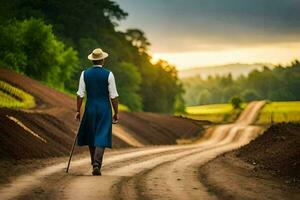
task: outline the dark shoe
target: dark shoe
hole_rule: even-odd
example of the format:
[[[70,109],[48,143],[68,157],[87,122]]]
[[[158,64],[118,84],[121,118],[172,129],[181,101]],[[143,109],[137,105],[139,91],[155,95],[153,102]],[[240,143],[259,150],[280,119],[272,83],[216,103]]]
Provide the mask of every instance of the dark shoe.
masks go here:
[[[93,166],[93,169],[92,174],[95,176],[101,176],[100,167],[98,165],[94,165],[96,166]]]

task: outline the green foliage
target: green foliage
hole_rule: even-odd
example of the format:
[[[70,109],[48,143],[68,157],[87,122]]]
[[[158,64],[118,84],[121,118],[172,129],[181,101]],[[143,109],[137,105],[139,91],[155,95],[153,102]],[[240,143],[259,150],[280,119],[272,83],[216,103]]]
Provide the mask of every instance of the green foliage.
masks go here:
[[[172,113],[175,111],[176,101],[180,101],[179,97],[183,91],[181,85],[178,80],[177,76],[177,72],[174,66],[172,66],[167,63],[163,61],[159,61],[155,66],[156,67],[151,67],[141,70],[142,77],[144,81],[141,87],[142,88],[141,93],[143,97],[144,107],[144,111],[150,111],[168,113]]]
[[[187,105],[212,104],[213,103],[224,103],[229,101],[232,96],[240,96],[247,102],[255,100],[267,99],[273,101],[277,101],[300,100],[300,65],[299,61],[295,61],[286,67],[278,66],[271,70],[266,67],[261,71],[254,70],[247,76],[249,77],[242,76],[235,80],[234,81],[230,75],[222,77],[217,76],[204,79],[197,77],[190,78],[183,80],[184,89],[185,89],[184,99]]]
[[[300,101],[289,101],[287,102],[273,102],[266,104],[260,113],[258,119],[256,123],[259,124],[269,124],[273,122],[277,123],[280,122],[300,122]]]
[[[29,20],[25,20],[21,22],[18,21],[14,21],[9,24],[1,26],[0,38],[1,36],[0,45],[0,58],[9,68],[25,74],[38,80],[45,81],[48,85],[60,88],[64,88],[64,83],[70,79],[74,71],[78,65],[77,53],[71,48],[66,48],[64,44],[56,38],[52,32],[52,28],[50,25],[46,25],[43,21],[35,19],[31,19]]]
[[[170,113],[183,108],[183,101],[182,96],[183,90],[177,78],[177,73],[174,67],[160,63],[154,65],[150,62],[151,58],[147,53],[150,44],[143,31],[136,29],[130,29],[125,32],[116,31],[117,22],[125,18],[128,14],[120,8],[118,4],[110,0],[44,1],[27,0],[29,1],[16,0],[1,3],[0,16],[2,27],[6,26],[11,23],[10,19],[23,20],[27,20],[31,18],[41,19],[35,21],[31,26],[27,25],[21,28],[31,27],[26,32],[26,36],[19,37],[19,32],[12,32],[13,38],[9,35],[11,31],[6,31],[4,36],[12,41],[6,45],[10,51],[5,54],[5,58],[12,69],[25,73],[36,79],[44,81],[55,87],[63,87],[71,93],[73,93],[77,90],[79,77],[82,70],[91,65],[87,58],[92,49],[99,47],[108,52],[110,56],[106,60],[105,66],[113,72],[116,77],[121,103],[126,104],[131,110],[140,110]],[[52,25],[54,33],[67,44],[77,50],[78,54],[76,55],[72,49],[67,48],[59,41],[53,35],[51,26],[42,26],[43,21]],[[43,59],[29,57],[27,52],[36,54]],[[43,48],[48,45],[53,49],[48,51]],[[78,56],[81,67],[77,67],[77,56]],[[44,37],[49,42],[46,46],[46,41],[40,41]],[[64,48],[65,55],[60,54]],[[4,58],[4,56],[0,56],[0,60]],[[16,51],[18,56],[14,56]],[[23,45],[23,41],[27,42]],[[42,67],[44,71],[40,71]]]
[[[120,100],[123,104],[127,105],[130,110],[133,111],[141,111],[142,107],[141,97],[137,94],[140,88],[141,80],[141,76],[137,69],[134,65],[130,63],[122,62],[114,71],[116,82],[120,95]]]
[[[183,98],[182,95],[184,92],[182,88],[182,86],[180,83],[179,87],[181,88],[181,92],[177,95],[175,102],[175,111],[178,115],[180,113],[184,114],[186,113],[185,110],[185,103]]]
[[[0,109],[1,107],[12,108],[30,108],[35,106],[35,102],[33,96],[15,87],[14,87],[7,83],[2,81],[0,81]]]
[[[245,90],[242,94],[243,99],[247,102],[248,102],[259,99],[260,98],[258,92],[254,91],[256,90],[251,90],[247,89],[249,90]]]
[[[230,102],[234,109],[240,109],[241,108],[241,104],[242,102],[241,98],[240,98],[236,96],[235,96],[231,98]]]
[[[131,42],[134,47],[138,48],[139,52],[144,53],[146,53],[148,50],[148,46],[149,48],[150,43],[146,37],[144,32],[138,29],[128,29],[126,32],[126,39]]]

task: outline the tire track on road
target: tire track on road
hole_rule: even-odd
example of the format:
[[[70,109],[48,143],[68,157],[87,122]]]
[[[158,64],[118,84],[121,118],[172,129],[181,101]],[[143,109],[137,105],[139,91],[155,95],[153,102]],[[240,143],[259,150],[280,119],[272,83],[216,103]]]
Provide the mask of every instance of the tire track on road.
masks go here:
[[[124,151],[112,152],[105,155],[103,169],[103,176],[97,177],[89,175],[90,157],[80,159],[72,162],[72,169],[69,175],[64,174],[66,163],[62,163],[42,169],[28,175],[21,176],[14,180],[10,184],[0,188],[0,199],[58,199],[154,199],[158,198],[169,199],[198,199],[201,197],[211,199],[217,198],[210,195],[207,189],[199,181],[196,174],[197,168],[212,159],[218,155],[236,148],[247,143],[258,135],[261,129],[259,127],[249,126],[255,119],[260,108],[263,106],[264,102],[253,102],[248,105],[239,118],[236,123],[217,126],[204,136],[205,140],[194,144],[188,145],[153,146]]]
[[[196,173],[199,166],[204,164],[210,160],[223,153],[234,149],[246,144],[260,133],[261,127],[249,126],[256,119],[257,113],[263,106],[265,102],[255,102],[248,105],[235,124],[217,126],[210,134],[207,141],[215,141],[215,143],[211,144],[212,148],[208,148],[201,151],[197,151],[180,158],[167,162],[161,164],[136,176],[126,179],[119,183],[117,189],[114,193],[117,194],[114,199],[200,199],[217,199],[217,197],[210,194],[207,189],[199,181]]]
[[[18,177],[10,183],[0,188],[0,200],[9,199],[14,199],[20,196],[26,197],[27,196],[26,192],[32,193],[36,187],[40,188],[43,183],[48,182],[44,180],[51,176],[57,176],[60,182],[60,183],[64,182],[66,184],[70,178],[66,176],[73,176],[72,180],[77,177],[77,178],[83,175],[88,175],[90,164],[89,166],[90,160],[89,155],[88,157],[74,161],[72,163],[71,167],[72,167],[71,173],[68,175],[64,173],[66,163],[61,163],[39,170],[27,175],[23,175]],[[193,146],[185,145],[180,146],[170,145],[164,145],[166,146],[138,148],[136,150],[127,152],[128,150],[121,151],[108,153],[109,154],[105,155],[103,169],[108,167],[119,162],[123,162],[137,159],[141,157],[145,157],[150,155],[154,155],[170,151],[170,152],[175,151],[179,149],[184,149],[193,148]],[[53,183],[55,188],[56,181],[47,179],[51,183],[46,185],[49,186]],[[109,157],[111,153],[113,156]],[[42,195],[38,192],[39,196]],[[75,173],[72,171],[76,171]]]
[[[199,181],[197,174],[197,169],[202,165],[213,159],[217,156],[223,153],[239,147],[241,145],[241,141],[246,141],[248,136],[250,132],[247,131],[248,135],[241,132],[239,138],[235,137],[231,139],[235,142],[229,142],[225,143],[221,142],[217,144],[212,148],[203,151],[197,152],[174,161],[163,164],[143,174],[138,177],[133,177],[133,183],[130,184],[136,186],[131,188],[137,188],[135,192],[135,199],[216,199],[216,197],[212,196],[207,190]],[[132,199],[130,196],[126,199]],[[240,136],[244,135],[244,137]]]

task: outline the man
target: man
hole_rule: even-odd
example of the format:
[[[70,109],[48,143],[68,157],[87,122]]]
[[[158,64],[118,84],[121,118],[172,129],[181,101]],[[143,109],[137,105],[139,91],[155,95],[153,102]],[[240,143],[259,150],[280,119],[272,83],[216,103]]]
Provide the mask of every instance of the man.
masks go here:
[[[85,93],[87,93],[87,97],[84,111],[78,133],[78,138],[77,143],[79,146],[88,145],[89,147],[93,169],[92,174],[95,175],[101,175],[101,167],[105,148],[107,147],[111,148],[112,144],[112,123],[118,123],[118,95],[114,78],[113,73],[103,67],[104,59],[109,55],[97,47],[87,58],[93,62],[93,66],[83,71],[81,74],[79,82],[79,88],[77,92],[77,111],[75,116],[76,120],[80,121],[82,103]],[[113,118],[112,115],[111,103],[113,105],[114,113]]]

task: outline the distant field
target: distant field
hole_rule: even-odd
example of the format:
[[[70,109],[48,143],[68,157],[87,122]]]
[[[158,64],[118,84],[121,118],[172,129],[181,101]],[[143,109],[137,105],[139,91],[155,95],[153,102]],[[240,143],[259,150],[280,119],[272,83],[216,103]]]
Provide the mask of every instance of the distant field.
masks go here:
[[[272,122],[300,122],[300,101],[290,101],[286,102],[273,102],[266,104],[260,113],[257,123],[258,124],[268,124]]]
[[[34,97],[27,93],[3,81],[0,81],[0,107],[11,108],[30,108],[35,106],[35,104]]]
[[[206,120],[217,123],[229,122],[233,122],[237,117],[239,114],[241,110],[234,110],[231,104],[210,104],[212,105],[208,105],[194,106],[186,107],[187,116],[194,119],[199,120]],[[245,103],[242,107],[244,108],[246,104]]]

